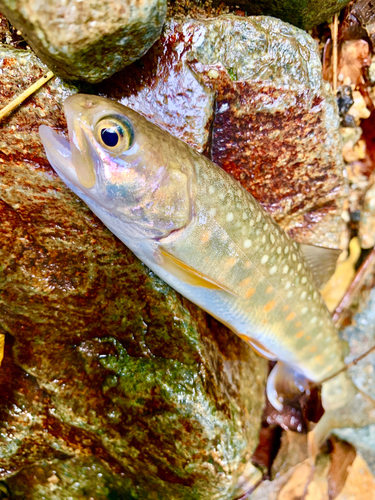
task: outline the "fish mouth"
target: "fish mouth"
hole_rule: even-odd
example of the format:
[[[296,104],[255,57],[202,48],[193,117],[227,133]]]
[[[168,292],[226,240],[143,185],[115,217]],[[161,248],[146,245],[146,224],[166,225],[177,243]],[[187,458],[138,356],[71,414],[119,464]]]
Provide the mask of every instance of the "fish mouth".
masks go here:
[[[89,140],[92,133],[83,116],[91,106],[87,96],[78,94],[67,98],[64,103],[64,110],[67,121],[68,127],[69,142],[64,138],[59,135],[51,128],[45,125],[39,126],[39,133],[49,161],[56,172],[66,178],[77,187],[89,189],[95,185],[96,181],[95,164],[97,159]]]
[[[80,188],[80,182],[73,164],[69,142],[64,138],[58,134],[50,127],[42,124],[39,128],[39,134],[47,156],[48,161],[59,176],[66,179],[76,186]]]

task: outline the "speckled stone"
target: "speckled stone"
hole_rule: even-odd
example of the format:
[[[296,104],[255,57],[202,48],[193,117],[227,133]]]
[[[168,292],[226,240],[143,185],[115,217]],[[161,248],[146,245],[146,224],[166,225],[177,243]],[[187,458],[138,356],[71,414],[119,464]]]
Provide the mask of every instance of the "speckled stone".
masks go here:
[[[63,78],[83,80],[93,83],[107,78],[142,56],[159,37],[165,19],[166,9],[166,0],[103,0],[99,2],[88,0],[75,0],[67,2],[60,0],[47,0],[40,2],[29,0],[0,0],[0,9],[17,29],[22,31],[23,36],[38,55],[56,74]]]
[[[78,90],[54,79],[29,99],[0,125],[0,333],[6,333],[6,352],[0,371],[0,478],[6,479],[13,499],[67,498],[78,500],[82,498],[177,499],[231,499],[254,479],[254,468],[249,466],[249,460],[257,444],[263,403],[267,364],[235,335],[172,290],[136,259],[59,179],[48,164],[38,134],[38,126],[45,123],[66,134],[66,125],[62,110],[63,99]],[[0,47],[0,99],[4,104],[44,73],[46,69],[31,52]]]
[[[343,165],[337,106],[331,88],[322,78],[321,62],[315,43],[307,33],[276,19],[264,17],[245,18],[228,15],[206,20],[169,21],[161,38],[143,58],[97,87],[100,94],[114,98],[135,109],[170,132],[204,153],[238,180],[296,240],[329,246],[338,247],[344,223],[341,218],[341,208],[343,196]]]

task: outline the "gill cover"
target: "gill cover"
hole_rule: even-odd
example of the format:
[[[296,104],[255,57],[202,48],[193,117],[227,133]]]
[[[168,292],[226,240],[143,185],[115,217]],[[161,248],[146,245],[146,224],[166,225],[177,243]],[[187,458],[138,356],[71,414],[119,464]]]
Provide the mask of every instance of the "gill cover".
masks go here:
[[[40,126],[40,135],[49,160],[56,172],[66,179],[103,209],[124,222],[131,222],[153,237],[165,237],[171,232],[185,227],[192,218],[195,183],[195,171],[190,148],[185,144],[150,122],[136,112],[114,101],[96,96],[77,94],[66,99],[64,106],[68,127],[69,142],[48,127]]]

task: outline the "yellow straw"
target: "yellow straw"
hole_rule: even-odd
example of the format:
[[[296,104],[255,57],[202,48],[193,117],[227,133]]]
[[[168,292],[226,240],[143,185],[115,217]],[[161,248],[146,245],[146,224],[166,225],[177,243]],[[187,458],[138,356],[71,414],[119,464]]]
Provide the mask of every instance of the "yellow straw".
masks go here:
[[[20,104],[27,98],[41,87],[52,78],[54,77],[53,71],[49,71],[48,73],[38,80],[2,109],[0,111],[0,120],[1,120],[10,113]]]

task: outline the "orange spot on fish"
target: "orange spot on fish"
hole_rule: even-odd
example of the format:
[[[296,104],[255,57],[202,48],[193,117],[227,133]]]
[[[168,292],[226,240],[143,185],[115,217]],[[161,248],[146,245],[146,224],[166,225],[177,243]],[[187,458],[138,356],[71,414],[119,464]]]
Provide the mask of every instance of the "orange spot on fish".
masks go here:
[[[247,298],[251,298],[254,294],[257,291],[253,288],[251,288],[247,290],[245,294],[246,299]]]
[[[297,339],[298,337],[298,339],[303,337],[305,333],[303,330],[299,331],[295,336]]]
[[[324,364],[324,359],[322,355],[319,355],[315,357],[315,361],[319,364]]]
[[[272,286],[270,286],[266,289],[266,293],[268,294],[272,293],[273,289],[274,290]]]
[[[277,301],[273,300],[269,302],[264,306],[264,311],[266,312],[270,312],[275,306]]]
[[[315,345],[310,347],[310,352],[314,352],[318,349],[317,348]]]
[[[227,259],[226,264],[227,266],[232,267],[236,264],[237,260],[235,257],[234,257]]]
[[[242,287],[244,286],[248,286],[250,284],[251,280],[251,278],[248,278],[244,279],[244,280],[240,282],[240,286]]]
[[[265,317],[262,321],[262,324],[267,324],[268,321]]]
[[[210,231],[206,231],[201,235],[201,239],[200,237],[202,243],[206,243],[210,240],[211,236],[211,232]]]
[[[285,312],[289,309],[289,306],[288,305],[284,305],[282,310]]]
[[[252,267],[252,263],[250,261],[246,261],[244,265],[245,268],[248,269]]]
[[[294,312],[291,312],[286,318],[287,321],[290,321],[294,319],[296,315],[295,314]]]
[[[299,321],[295,323],[295,325],[297,328],[302,326],[302,325],[301,321]]]

